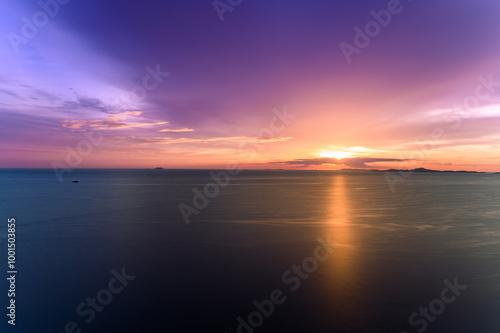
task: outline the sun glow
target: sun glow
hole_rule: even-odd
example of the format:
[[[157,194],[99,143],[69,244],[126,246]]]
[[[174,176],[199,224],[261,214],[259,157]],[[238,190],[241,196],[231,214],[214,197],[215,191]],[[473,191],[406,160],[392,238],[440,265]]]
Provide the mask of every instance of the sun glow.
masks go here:
[[[339,151],[325,151],[320,154],[320,157],[324,157],[331,158],[339,159],[348,158],[353,156],[353,154],[349,152]]]

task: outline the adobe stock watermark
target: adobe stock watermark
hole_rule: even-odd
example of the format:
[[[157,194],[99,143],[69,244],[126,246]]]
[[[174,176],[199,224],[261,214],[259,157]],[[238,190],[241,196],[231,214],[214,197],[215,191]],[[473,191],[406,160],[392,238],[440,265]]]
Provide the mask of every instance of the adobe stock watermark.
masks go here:
[[[95,148],[101,144],[104,138],[103,131],[100,129],[94,129],[89,131],[83,131],[82,133],[85,138],[79,141],[75,147],[66,146],[65,164],[58,161],[53,161],[51,165],[59,181],[62,182],[64,173],[72,173],[74,169],[79,167],[83,161],[85,157],[91,155]],[[128,101],[139,102],[145,100],[149,92],[155,90],[164,80],[169,74],[168,72],[162,72],[159,64],[157,64],[155,68],[148,66],[144,67],[147,74],[143,77],[142,84],[137,85],[132,88],[127,97]]]
[[[404,8],[400,1],[401,0],[389,0],[387,3],[387,9],[383,9],[378,11],[372,10],[369,12],[374,19],[366,23],[363,30],[359,26],[355,26],[353,29],[355,33],[353,40],[353,45],[343,41],[339,45],[340,48],[348,64],[351,63],[353,54],[360,54],[362,49],[364,49],[371,43],[372,39],[377,37],[381,33],[382,29],[388,27],[392,20],[393,16],[401,13]]]
[[[209,172],[210,177],[213,181],[205,184],[202,190],[195,187],[192,190],[194,194],[192,201],[192,206],[185,203],[179,203],[178,208],[185,223],[189,225],[192,214],[197,215],[210,204],[210,200],[218,196],[221,190],[230,184],[231,178],[241,173],[243,169],[239,165],[239,161],[230,161],[227,165],[225,170],[219,170],[217,173],[213,171]],[[258,138],[274,138],[276,134],[284,130],[285,128],[296,115],[289,113],[284,105],[282,112],[275,108],[272,112],[274,115],[269,122],[269,126],[258,131]],[[253,154],[248,155],[246,162],[250,162],[257,156],[257,152],[263,149],[262,143],[245,141],[240,144],[238,153],[247,153],[246,149],[250,143]]]
[[[108,307],[113,300],[115,295],[119,294],[129,285],[129,281],[135,280],[136,276],[128,275],[123,267],[119,273],[116,269],[111,270],[112,277],[108,282],[107,287],[102,289],[97,292],[95,297],[87,297],[85,301],[78,304],[75,310],[77,315],[83,318],[84,323],[88,325],[95,319],[96,315],[104,310],[107,305]],[[64,326],[64,330],[58,333],[82,333],[82,325],[74,321],[68,321]]]
[[[233,12],[235,8],[242,4],[243,0],[214,0],[212,4],[221,22],[224,21],[224,14],[227,12]]]
[[[39,0],[38,5],[41,9],[29,17],[23,16],[21,19],[22,23],[20,31],[20,34],[13,32],[7,33],[7,37],[13,50],[17,55],[19,52],[19,46],[27,44],[29,41],[37,36],[40,29],[44,28],[59,12],[61,7],[60,6],[68,4],[71,0]]]
[[[303,281],[307,280],[313,273],[317,271],[320,262],[328,260],[333,250],[338,245],[331,243],[331,234],[326,241],[319,237],[315,240],[320,244],[314,250],[313,255],[303,259],[300,265],[293,264],[291,268],[282,273],[281,280],[287,286],[289,291],[293,292],[299,289]],[[236,333],[253,333],[255,329],[263,325],[265,318],[269,318],[274,312],[277,306],[284,304],[287,299],[285,293],[282,289],[276,288],[271,291],[268,299],[261,301],[254,300],[252,303],[256,310],[250,312],[244,319],[241,315],[236,318],[238,325],[236,329]]]
[[[395,191],[395,184],[405,182],[413,173],[412,169],[423,164],[426,159],[434,153],[439,140],[446,139],[446,132],[458,130],[461,126],[464,118],[473,113],[475,109],[481,106],[481,102],[485,102],[489,100],[498,87],[500,87],[500,82],[493,81],[493,74],[489,74],[487,78],[483,76],[478,77],[478,82],[473,94],[465,97],[461,103],[454,104],[451,112],[444,115],[444,122],[454,122],[448,129],[438,127],[433,129],[428,140],[423,142],[418,140],[415,143],[419,148],[409,153],[408,158],[401,162],[397,173],[390,171],[384,172],[384,177],[392,193]]]
[[[409,317],[409,324],[414,327],[418,327],[416,332],[421,333],[427,329],[429,323],[435,322],[438,316],[442,314],[445,310],[446,306],[454,302],[463,290],[464,291],[469,287],[466,285],[462,285],[458,284],[458,277],[454,277],[453,284],[446,278],[443,282],[446,287],[441,292],[440,297],[436,298],[429,302],[428,307],[419,307],[418,312],[413,312]],[[406,331],[402,331],[399,333],[410,333]]]
[[[148,93],[156,89],[164,80],[164,78],[168,77],[171,73],[161,71],[160,64],[156,64],[155,68],[148,66],[145,67],[145,71],[148,73],[142,78],[142,83],[135,86],[131,89],[129,94],[127,97],[129,101],[140,102],[146,99],[148,95]]]

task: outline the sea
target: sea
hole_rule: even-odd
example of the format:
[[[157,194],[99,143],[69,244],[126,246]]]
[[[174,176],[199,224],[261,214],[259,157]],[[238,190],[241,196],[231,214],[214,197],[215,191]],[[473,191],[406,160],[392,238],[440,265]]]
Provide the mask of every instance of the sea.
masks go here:
[[[412,173],[390,188],[383,172],[317,171],[311,170],[246,170],[231,174],[227,170],[111,169],[79,169],[64,174],[60,182],[53,169],[1,169],[0,174],[0,275],[1,332],[35,333],[184,332],[248,333],[281,332],[377,332],[392,333],[453,332],[500,333],[500,173]],[[15,239],[15,252],[7,253],[11,238]],[[11,304],[13,299],[15,305],[13,322]]]

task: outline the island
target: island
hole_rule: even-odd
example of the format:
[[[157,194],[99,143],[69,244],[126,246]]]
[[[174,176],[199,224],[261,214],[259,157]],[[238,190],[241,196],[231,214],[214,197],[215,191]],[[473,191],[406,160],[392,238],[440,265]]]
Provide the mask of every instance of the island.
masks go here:
[[[410,172],[431,173],[485,173],[487,172],[469,171],[462,170],[458,171],[444,170],[444,171],[428,169],[424,168],[417,168],[415,169],[398,169],[378,170],[372,170],[370,171],[379,172]]]

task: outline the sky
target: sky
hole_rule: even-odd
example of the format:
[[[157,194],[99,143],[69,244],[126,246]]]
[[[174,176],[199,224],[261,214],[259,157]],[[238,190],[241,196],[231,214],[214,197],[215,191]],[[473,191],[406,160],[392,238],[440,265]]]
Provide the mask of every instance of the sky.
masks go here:
[[[500,171],[500,2],[496,0],[383,0],[342,1],[338,0],[160,0],[145,1],[51,0],[31,1],[5,0],[0,3],[0,168],[223,168],[234,163],[246,168],[315,169],[368,168],[426,168],[444,170]]]

